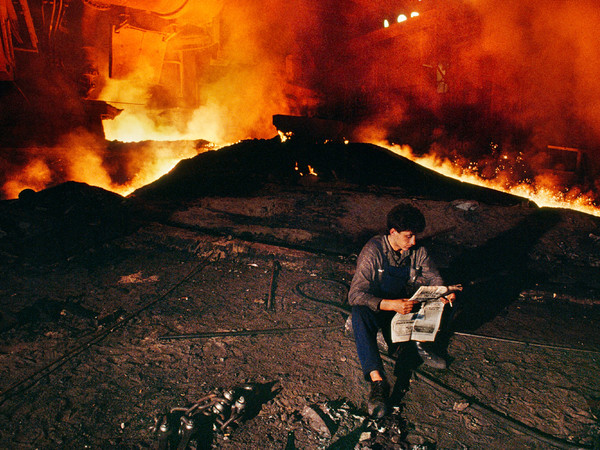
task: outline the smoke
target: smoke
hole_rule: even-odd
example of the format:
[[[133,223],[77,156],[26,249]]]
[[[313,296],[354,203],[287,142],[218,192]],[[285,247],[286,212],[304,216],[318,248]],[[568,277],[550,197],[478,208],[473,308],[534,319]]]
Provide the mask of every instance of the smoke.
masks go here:
[[[445,66],[448,89],[445,102],[467,105],[485,99],[473,97],[480,95],[491,95],[489,107],[491,112],[526,129],[534,131],[535,138],[557,145],[584,144],[599,137],[600,90],[595,73],[600,57],[600,50],[596,44],[597,30],[600,25],[600,11],[593,1],[572,2],[556,0],[552,1],[524,2],[516,0],[466,0],[441,2],[421,15],[422,29],[417,21],[401,24],[407,31],[395,42],[377,41],[372,36],[367,59],[363,58],[351,70],[367,82],[369,89],[377,90],[377,84],[406,88],[429,82],[435,83],[435,69],[427,73],[427,67],[434,68],[439,62]],[[419,105],[435,105],[436,99],[426,92],[413,92]],[[385,94],[402,104],[404,93],[395,96],[392,88]],[[406,107],[392,113],[401,117],[409,112]],[[366,46],[357,38],[357,47],[361,52]],[[459,95],[454,95],[457,88],[463,90]],[[436,30],[432,28],[431,21],[435,21]]]
[[[318,42],[319,15],[303,1],[288,3],[272,0],[262,1],[226,1],[219,17],[204,14],[201,2],[195,2],[194,14],[183,15],[177,26],[183,41],[190,26],[205,27],[207,20],[213,20],[214,29],[206,28],[206,32],[218,35],[217,43],[197,52],[179,65],[157,64],[162,58],[173,59],[173,55],[166,55],[167,34],[145,33],[134,27],[121,29],[111,46],[111,26],[116,17],[109,11],[90,7],[74,8],[78,13],[68,17],[64,24],[70,38],[55,41],[54,48],[70,72],[45,71],[42,58],[35,59],[41,66],[27,72],[26,86],[45,86],[28,95],[42,126],[50,131],[36,134],[43,127],[32,127],[32,142],[9,143],[9,147],[22,147],[17,151],[7,151],[2,154],[4,170],[0,179],[1,190],[6,198],[14,198],[27,187],[37,190],[68,180],[82,181],[122,193],[127,193],[169,170],[177,159],[194,156],[199,151],[191,141],[202,140],[224,144],[247,138],[271,138],[277,134],[272,122],[272,115],[291,111],[286,84],[287,77],[286,62],[291,48],[299,49],[307,59]],[[89,99],[105,101],[123,110],[114,120],[103,120],[104,130],[85,128],[85,113],[72,114],[71,109],[83,107],[78,92],[85,92]],[[138,150],[131,153],[117,142],[143,142],[143,146],[131,145]],[[192,72],[179,86],[176,82],[181,67]],[[150,139],[168,144],[149,143]],[[152,15],[141,14],[143,21]],[[23,122],[31,121],[31,117],[23,117]],[[170,141],[184,141],[179,146]],[[202,58],[202,64],[192,58]]]
[[[96,137],[82,131],[80,135],[72,134],[66,135],[53,147],[31,147],[20,150],[18,159],[14,157],[15,149],[10,149],[3,153],[7,169],[2,177],[4,181],[2,191],[7,198],[16,198],[20,191],[27,188],[37,190],[68,180],[77,181],[102,186],[111,186],[110,180],[102,166],[102,158],[99,151],[99,145]]]
[[[494,111],[498,114],[508,111],[510,119],[528,133],[528,140],[518,151],[522,152],[538,186],[557,189],[570,189],[569,196],[576,192],[585,192],[593,198],[600,199],[600,187],[596,180],[600,170],[600,154],[597,149],[600,142],[600,89],[596,73],[600,58],[600,49],[597,45],[597,31],[600,27],[600,11],[593,0],[573,2],[562,0],[525,2],[500,0],[482,1],[470,0],[471,4],[481,18],[482,30],[476,52],[469,52],[476,57],[478,53],[487,55],[494,60],[497,77],[497,89],[503,93],[495,97]],[[541,169],[548,167],[550,157],[545,150],[548,145],[575,147],[585,151],[579,178],[566,183]]]
[[[212,148],[202,141],[146,141],[134,143],[107,142],[84,130],[80,130],[64,136],[57,145],[50,147],[32,147],[21,149],[15,158],[15,149],[9,149],[0,153],[0,164],[3,169],[0,178],[3,182],[1,192],[5,198],[16,198],[23,189],[39,190],[68,181],[75,181],[103,188],[126,196],[136,189],[155,180],[170,170],[183,159],[192,157]]]
[[[305,1],[285,2],[278,0],[269,0],[262,2],[244,0],[226,2],[218,19],[220,39],[218,51],[213,54],[208,67],[203,67],[198,75],[202,81],[197,84],[199,106],[174,114],[160,110],[163,105],[172,106],[168,100],[157,100],[156,90],[152,91],[152,83],[148,72],[139,67],[124,81],[108,79],[100,97],[124,104],[124,112],[114,121],[105,121],[105,129],[108,138],[126,141],[139,140],[140,135],[150,139],[204,139],[221,144],[248,138],[271,138],[277,133],[271,122],[273,114],[288,113],[293,106],[288,103],[286,88],[286,59],[292,50],[301,48],[310,54],[317,44],[314,40],[315,32],[319,26],[319,16]],[[145,108],[148,103],[153,104],[157,108]],[[302,77],[309,78],[310,74],[304,72]],[[144,105],[134,105],[135,101]]]
[[[409,84],[404,79],[408,74],[416,81],[423,76],[395,66],[419,60],[425,65],[447,64],[449,95],[456,86],[469,85],[475,95],[489,82],[493,91],[492,111],[501,114],[528,128],[532,127],[560,145],[577,140],[598,138],[600,128],[599,117],[600,87],[597,82],[596,69],[600,60],[600,49],[597,45],[597,31],[600,26],[600,11],[593,0],[573,2],[562,0],[523,2],[516,0],[466,0],[458,1],[436,2],[435,7],[422,15],[425,20],[434,15],[435,31],[429,22],[420,29],[418,22],[401,24],[410,30],[401,37],[411,41],[406,43],[384,44],[388,57],[377,53],[377,48],[369,54],[374,66],[386,61],[389,72],[383,76],[398,77],[396,87]],[[374,67],[366,67],[361,71],[364,79],[372,79],[378,70]],[[459,98],[464,102],[469,102],[468,92],[464,92]],[[437,32],[437,42],[430,37]],[[360,66],[353,66],[352,70],[360,70]],[[573,129],[575,122],[580,129]]]
[[[532,180],[561,190],[565,182],[540,175],[551,161],[547,146],[575,147],[582,150],[588,176],[572,182],[582,183],[579,189],[598,189],[593,180],[600,171],[600,85],[597,81],[597,68],[600,61],[600,48],[597,44],[597,31],[600,27],[600,10],[594,0],[574,2],[562,0],[523,2],[519,0],[450,0],[442,2],[413,2],[412,7],[420,8],[420,16],[396,25],[394,16],[409,9],[393,9],[386,2],[372,3],[360,0],[361,6],[372,11],[379,28],[349,41],[344,53],[350,56],[344,72],[338,72],[331,86],[344,79],[351,96],[363,100],[355,102],[363,117],[358,122],[360,140],[378,140],[410,145],[418,155],[434,153],[465,168],[475,163],[481,175],[499,176],[499,168],[507,184]],[[390,19],[390,29],[383,30],[383,19]]]
[[[140,48],[120,45],[119,52],[133,51],[132,56],[118,59],[118,52],[112,55],[114,64],[112,76],[108,74],[108,20],[102,11],[82,16],[85,57],[94,60],[99,77],[94,97],[124,109],[115,119],[103,121],[106,138],[114,142],[205,140],[221,145],[249,138],[271,138],[277,133],[271,122],[273,114],[302,114],[342,120],[356,127],[355,140],[393,142],[411,146],[416,154],[432,153],[465,167],[477,163],[481,176],[495,177],[500,159],[504,165],[508,154],[513,177],[534,177],[530,166],[541,166],[549,161],[543,150],[549,145],[585,148],[592,169],[600,167],[597,149],[600,138],[600,87],[595,73],[600,65],[600,50],[596,42],[600,11],[593,0],[560,0],[523,2],[519,0],[431,0],[397,2],[364,0],[345,2],[302,0],[281,1],[225,0],[221,14],[212,19],[220,41],[201,55],[210,62],[196,65],[192,88],[187,86],[184,97],[175,82],[178,66],[162,65],[162,78],[157,76],[156,55],[166,55],[168,40],[155,39],[155,47],[145,56],[134,52]],[[89,137],[79,131],[64,135],[56,149],[30,153],[30,159],[11,164],[22,175],[12,176],[3,189],[10,196],[25,186],[36,188],[70,178],[127,191],[133,181],[149,179],[142,174],[150,166],[153,173],[169,165],[147,163],[193,156],[197,151],[193,144],[167,145],[166,150],[147,145],[138,153],[115,151],[115,144],[99,141],[89,143]],[[207,18],[199,14],[197,24],[187,14],[184,26],[205,26]],[[409,16],[404,23],[394,23],[400,13]],[[82,167],[93,168],[94,176],[84,176]],[[383,30],[384,18],[391,22],[389,30]]]
[[[540,136],[565,146],[569,142],[582,143],[600,137],[600,110],[598,106],[600,91],[595,73],[600,61],[600,50],[597,45],[597,31],[600,26],[600,11],[592,0],[573,2],[562,0],[529,2],[525,3],[514,0],[504,1],[495,0],[485,2],[473,1],[474,6],[482,18],[483,28],[479,48],[496,59],[506,95],[501,107],[513,104],[522,104],[522,112],[517,116],[518,120],[526,125],[535,127]]]

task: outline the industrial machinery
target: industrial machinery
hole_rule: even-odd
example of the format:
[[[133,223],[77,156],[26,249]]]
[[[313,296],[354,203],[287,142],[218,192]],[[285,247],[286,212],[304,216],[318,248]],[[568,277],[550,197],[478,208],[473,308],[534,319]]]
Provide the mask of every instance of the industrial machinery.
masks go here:
[[[2,103],[0,114],[0,147],[18,147],[38,144],[51,145],[71,130],[82,129],[99,136],[103,133],[101,120],[116,117],[124,104],[112,104],[109,98],[101,98],[108,79],[124,85],[130,84],[143,85],[144,92],[133,101],[141,102],[140,98],[151,107],[194,108],[202,102],[200,86],[218,63],[221,34],[219,21],[224,0],[180,0],[176,2],[163,0],[0,0],[0,96]]]

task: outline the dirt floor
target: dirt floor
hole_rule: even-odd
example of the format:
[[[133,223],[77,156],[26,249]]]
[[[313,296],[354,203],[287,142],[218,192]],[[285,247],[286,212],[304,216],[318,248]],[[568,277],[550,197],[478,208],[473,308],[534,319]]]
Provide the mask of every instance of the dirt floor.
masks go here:
[[[178,201],[157,195],[137,195],[127,200],[85,185],[69,184],[0,204],[1,299],[0,346],[0,448],[156,448],[168,441],[170,449],[187,436],[181,420],[194,420],[189,447],[234,449],[517,448],[600,448],[600,220],[574,211],[541,209],[517,199],[485,202],[480,192],[457,199],[407,196],[404,188],[361,186],[336,180],[271,183],[248,195],[205,195]],[[386,212],[399,201],[419,205],[429,223],[423,237],[449,284],[460,282],[465,288],[456,305],[449,310],[439,349],[448,357],[449,369],[440,372],[421,365],[409,349],[385,358],[389,375],[402,389],[389,416],[376,422],[366,417],[367,390],[346,324],[348,313],[346,296],[358,252],[368,237],[382,230]],[[243,396],[246,406],[232,406]]]

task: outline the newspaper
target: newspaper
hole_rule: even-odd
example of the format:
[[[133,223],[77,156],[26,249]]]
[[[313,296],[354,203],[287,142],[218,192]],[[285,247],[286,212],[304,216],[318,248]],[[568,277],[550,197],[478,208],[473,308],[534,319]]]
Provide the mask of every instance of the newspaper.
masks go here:
[[[444,307],[444,303],[439,299],[447,294],[463,289],[459,286],[421,286],[410,299],[420,303],[420,308],[418,312],[406,314],[396,313],[391,322],[391,339],[394,343],[412,340],[419,341],[434,341],[439,328]]]

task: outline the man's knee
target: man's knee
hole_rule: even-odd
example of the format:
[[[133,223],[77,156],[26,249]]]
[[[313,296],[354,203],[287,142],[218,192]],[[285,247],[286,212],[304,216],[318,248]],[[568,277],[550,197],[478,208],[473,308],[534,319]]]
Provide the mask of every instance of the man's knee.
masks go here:
[[[356,339],[360,339],[361,337],[372,336],[376,335],[380,327],[377,320],[376,313],[366,306],[354,306],[352,309],[351,321],[353,333]]]
[[[362,305],[352,306],[352,319],[354,323],[363,322],[375,322],[375,312],[367,306]]]

